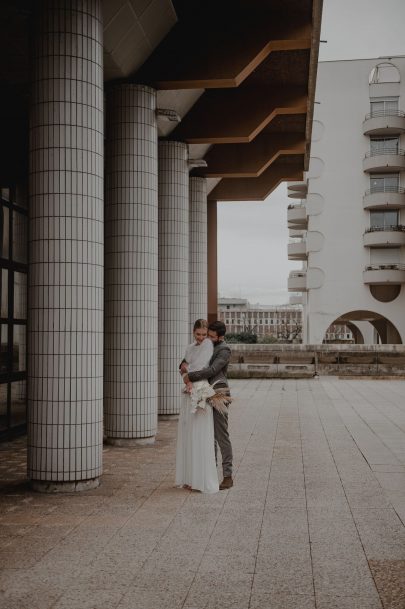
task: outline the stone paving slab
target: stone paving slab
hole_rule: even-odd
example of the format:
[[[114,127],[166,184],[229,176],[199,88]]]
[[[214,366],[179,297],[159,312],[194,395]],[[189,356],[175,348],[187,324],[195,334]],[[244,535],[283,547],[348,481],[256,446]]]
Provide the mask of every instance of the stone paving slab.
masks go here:
[[[173,487],[176,421],[160,421],[156,444],[139,448],[105,447],[103,483],[98,489],[77,495],[42,495],[31,492],[25,478],[26,451],[24,438],[0,446],[0,609],[405,609],[405,381],[341,380],[323,377],[316,380],[232,380],[231,434],[235,453],[235,488],[210,496]]]

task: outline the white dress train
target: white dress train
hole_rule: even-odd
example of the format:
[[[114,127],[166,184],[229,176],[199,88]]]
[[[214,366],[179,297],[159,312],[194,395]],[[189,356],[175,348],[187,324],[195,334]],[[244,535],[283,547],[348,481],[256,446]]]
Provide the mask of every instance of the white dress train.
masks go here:
[[[215,462],[213,408],[207,404],[204,408],[197,408],[196,412],[192,412],[191,398],[189,394],[184,394],[182,401],[178,425],[176,456],[176,486],[190,485],[192,489],[207,493],[214,493],[219,491],[219,485],[217,471]],[[185,356],[190,371],[195,371],[207,367],[213,352],[213,345],[209,339],[205,339],[201,344],[194,343],[187,348]]]

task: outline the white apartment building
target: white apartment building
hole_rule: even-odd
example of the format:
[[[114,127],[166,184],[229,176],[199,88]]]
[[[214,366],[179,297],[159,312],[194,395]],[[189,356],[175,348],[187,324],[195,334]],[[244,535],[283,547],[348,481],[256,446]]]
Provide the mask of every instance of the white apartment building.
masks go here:
[[[289,196],[301,201],[287,209],[291,240],[288,249],[289,260],[302,260],[302,269],[291,272],[288,281],[289,292],[301,292],[304,308],[303,341],[310,344],[322,344],[330,324],[346,323],[358,342],[404,343],[405,337],[405,165],[405,55],[401,57],[323,62],[319,64],[310,163],[306,182],[289,184]]]

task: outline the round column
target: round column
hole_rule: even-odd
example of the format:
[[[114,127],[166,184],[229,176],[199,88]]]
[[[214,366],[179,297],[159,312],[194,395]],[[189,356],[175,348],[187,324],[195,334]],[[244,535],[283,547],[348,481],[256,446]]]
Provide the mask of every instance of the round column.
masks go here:
[[[109,443],[119,445],[153,443],[157,428],[158,274],[158,154],[156,112],[156,94],[154,90],[144,86],[125,84],[114,86],[107,95],[106,188],[105,268],[105,376],[104,389],[105,431]]]
[[[33,87],[30,126],[29,274],[28,351],[28,473],[35,489],[43,491],[70,491],[97,487],[102,468],[103,330],[103,60],[101,8],[99,0],[48,0],[37,3],[34,28]]]
[[[200,319],[207,319],[207,196],[206,179],[201,177],[191,177],[189,181],[190,227],[189,268],[189,303],[190,315],[189,319],[190,323],[189,332],[191,342],[192,331],[195,320]]]
[[[179,413],[182,387],[178,369],[179,364],[184,355],[185,349],[190,340],[189,333],[189,189],[188,166],[188,149],[185,143],[171,141],[159,142],[159,162],[158,166],[159,186],[159,402],[159,415],[173,416]]]

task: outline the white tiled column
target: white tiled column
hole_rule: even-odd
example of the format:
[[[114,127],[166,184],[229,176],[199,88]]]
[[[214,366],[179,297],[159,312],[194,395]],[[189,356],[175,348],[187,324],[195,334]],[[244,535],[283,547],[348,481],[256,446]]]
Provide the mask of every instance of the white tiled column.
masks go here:
[[[155,90],[131,84],[115,85],[107,94],[106,189],[105,269],[105,374],[104,389],[105,431],[110,444],[139,444],[153,442],[157,430],[158,271],[158,152]]]
[[[158,166],[159,184],[159,415],[175,415],[179,413],[181,397],[181,380],[178,369],[179,364],[184,355],[185,348],[190,341],[189,336],[189,191],[188,164],[188,149],[185,143],[171,141],[159,142],[159,162]]]
[[[36,489],[68,491],[86,489],[96,486],[102,469],[103,308],[103,56],[100,0],[48,0],[36,4],[33,88],[30,125],[29,269],[28,360],[28,473]]]
[[[190,250],[189,248],[190,262],[189,295],[190,325],[189,334],[191,339],[194,322],[198,319],[207,319],[207,196],[206,179],[202,177],[191,177],[189,183],[190,223]]]

